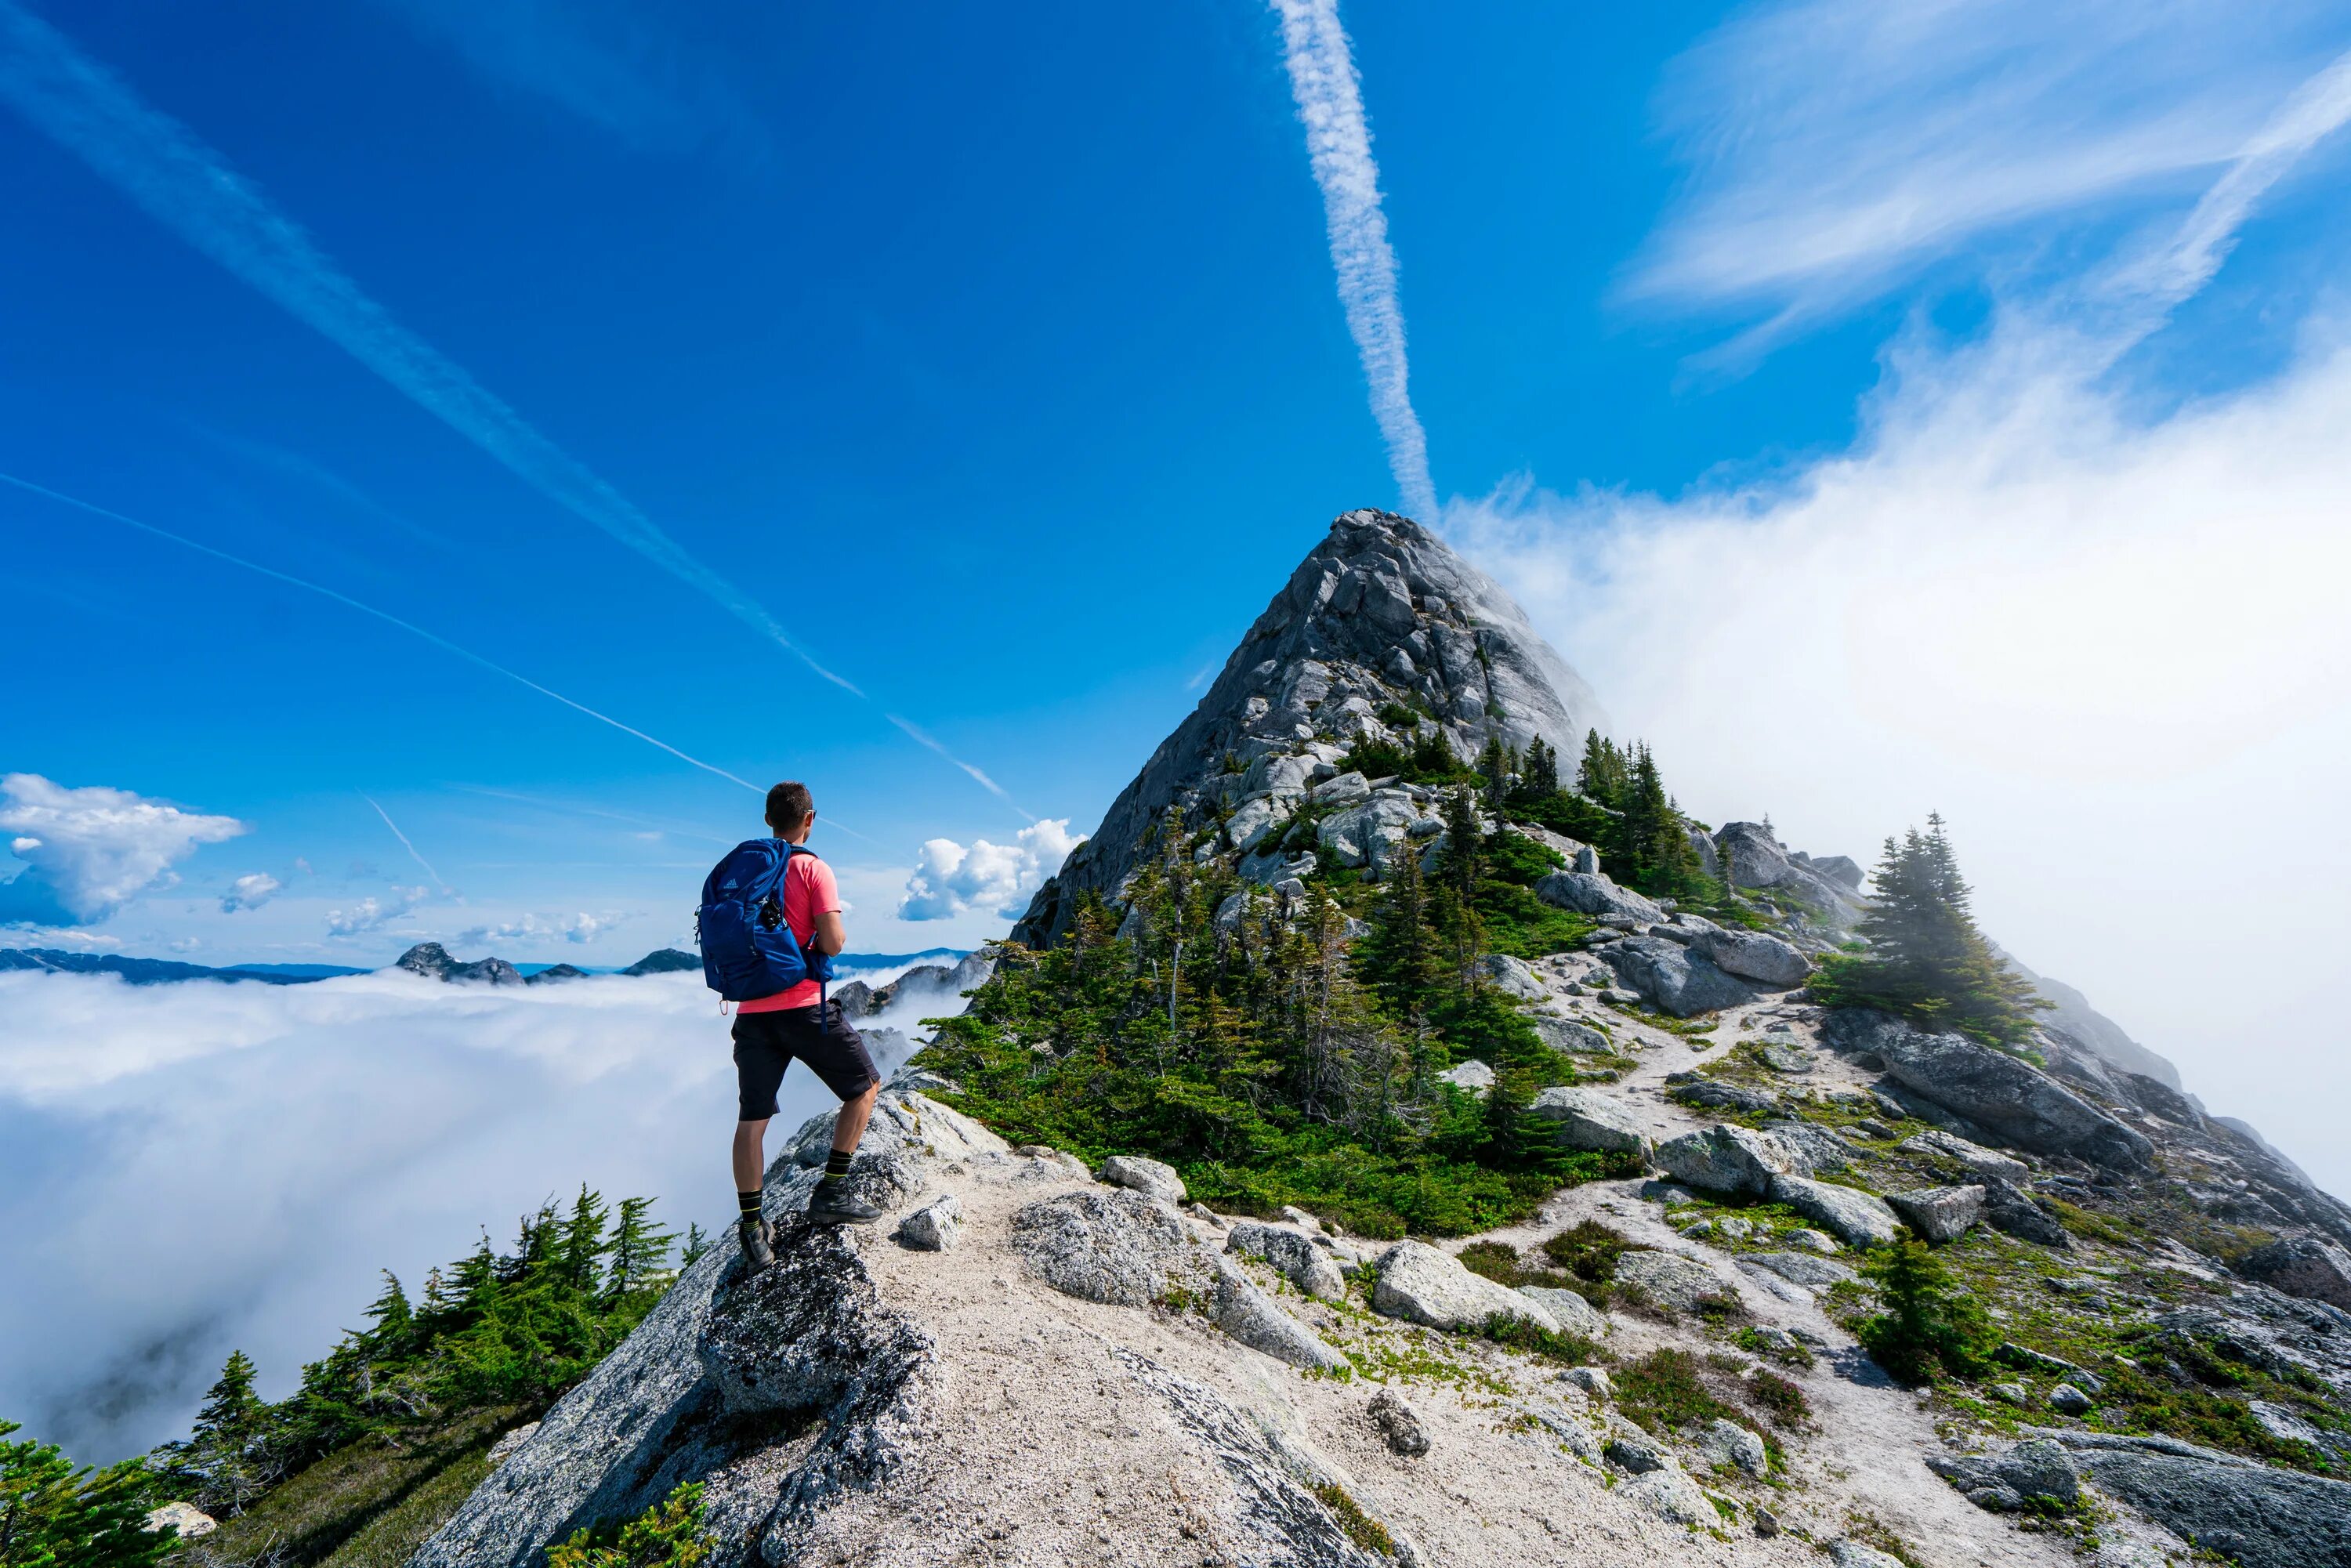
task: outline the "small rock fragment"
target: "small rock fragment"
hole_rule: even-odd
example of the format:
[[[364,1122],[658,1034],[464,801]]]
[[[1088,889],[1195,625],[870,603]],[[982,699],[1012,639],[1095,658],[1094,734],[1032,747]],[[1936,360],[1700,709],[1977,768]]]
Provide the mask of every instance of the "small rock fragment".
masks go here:
[[[1374,1425],[1393,1451],[1407,1457],[1418,1457],[1426,1453],[1430,1446],[1428,1437],[1416,1412],[1392,1390],[1384,1388],[1370,1400],[1368,1413]]]
[[[1561,1379],[1581,1388],[1593,1398],[1605,1400],[1613,1397],[1613,1383],[1609,1373],[1603,1367],[1586,1365],[1571,1368],[1560,1375]]]
[[[947,1194],[907,1216],[900,1224],[896,1233],[901,1244],[911,1249],[942,1251],[953,1249],[959,1237],[964,1207],[956,1195]]]

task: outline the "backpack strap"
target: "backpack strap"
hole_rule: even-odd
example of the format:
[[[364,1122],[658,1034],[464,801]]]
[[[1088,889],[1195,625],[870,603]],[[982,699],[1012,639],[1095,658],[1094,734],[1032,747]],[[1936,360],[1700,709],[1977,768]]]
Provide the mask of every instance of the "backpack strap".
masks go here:
[[[786,851],[785,872],[778,883],[778,895],[780,899],[782,883],[789,878],[792,859],[796,855],[806,855],[812,859],[820,859],[813,850],[785,841],[778,841],[784,843]],[[824,955],[827,973],[819,976],[820,999],[817,1022],[820,1029],[824,1027],[829,992],[829,960],[833,955]],[[817,935],[814,921],[816,912],[811,911],[810,945],[814,943]]]

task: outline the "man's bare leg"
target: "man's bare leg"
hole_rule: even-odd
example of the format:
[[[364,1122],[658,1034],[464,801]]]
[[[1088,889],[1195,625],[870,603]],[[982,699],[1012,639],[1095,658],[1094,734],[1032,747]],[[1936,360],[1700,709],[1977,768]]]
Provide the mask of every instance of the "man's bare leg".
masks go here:
[[[769,1119],[738,1121],[733,1141],[732,1166],[737,1191],[746,1193],[762,1190],[764,1176],[764,1135]]]
[[[843,1102],[838,1113],[831,1145],[832,1150],[841,1153],[853,1153],[858,1146],[878,1098],[879,1083],[870,1086],[859,1095]]]

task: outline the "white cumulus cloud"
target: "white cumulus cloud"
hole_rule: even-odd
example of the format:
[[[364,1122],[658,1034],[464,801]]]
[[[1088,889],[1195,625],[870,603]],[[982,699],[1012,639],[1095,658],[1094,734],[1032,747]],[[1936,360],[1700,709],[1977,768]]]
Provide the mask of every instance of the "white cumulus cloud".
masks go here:
[[[909,877],[896,912],[900,919],[913,921],[946,919],[975,910],[1017,918],[1023,912],[1028,895],[1053,873],[1081,838],[1070,833],[1068,819],[1048,819],[1020,831],[1012,844],[998,844],[980,838],[967,847],[947,838],[929,840],[922,846],[914,871]]]
[[[540,942],[556,939],[577,945],[589,944],[626,919],[625,915],[610,912],[596,914],[582,912],[569,915],[526,913],[516,920],[476,925],[458,934],[458,943],[471,947],[490,942]]]
[[[89,925],[106,919],[144,892],[177,882],[172,867],[202,845],[226,841],[249,830],[234,817],[196,813],[123,789],[95,786],[70,789],[32,773],[0,776],[0,832],[9,835],[11,852],[27,869],[0,886],[0,925]]]
[[[257,909],[276,896],[282,889],[282,883],[266,873],[255,873],[237,877],[219,903],[223,913]]]
[[[422,886],[395,887],[389,902],[371,895],[363,898],[349,909],[339,908],[329,911],[326,921],[329,936],[345,937],[373,932],[413,911],[429,891]]]

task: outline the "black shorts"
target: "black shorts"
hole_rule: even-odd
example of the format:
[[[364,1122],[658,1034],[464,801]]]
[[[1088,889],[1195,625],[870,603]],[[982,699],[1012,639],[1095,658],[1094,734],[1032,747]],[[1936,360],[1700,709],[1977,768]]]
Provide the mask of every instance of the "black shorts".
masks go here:
[[[739,1117],[745,1121],[765,1120],[778,1113],[778,1091],[789,1061],[803,1061],[837,1097],[845,1103],[879,1082],[879,1076],[861,1036],[843,1018],[836,1002],[764,1012],[738,1013],[733,1026],[734,1059],[738,1070]]]

